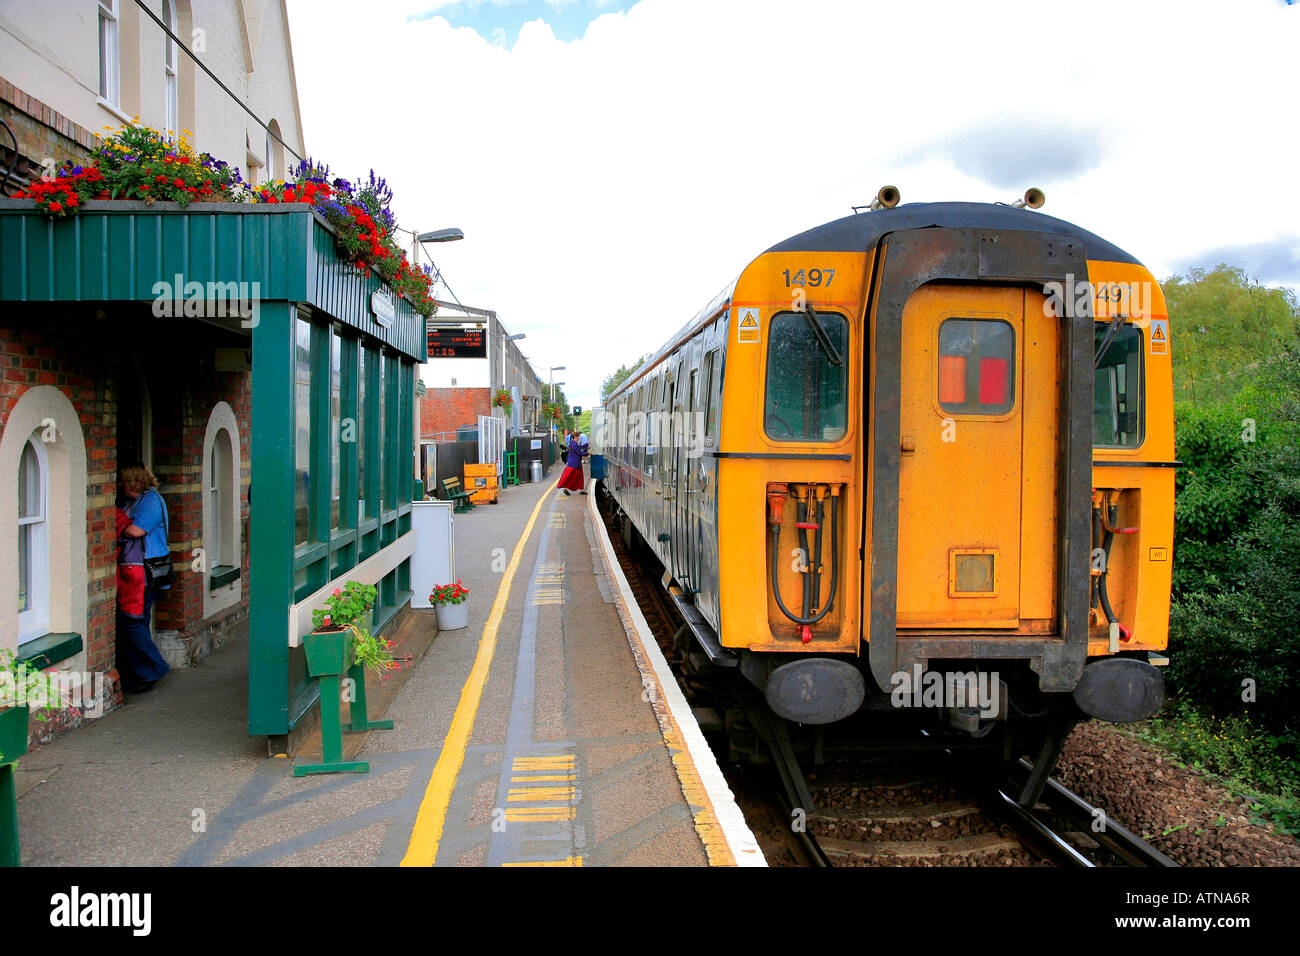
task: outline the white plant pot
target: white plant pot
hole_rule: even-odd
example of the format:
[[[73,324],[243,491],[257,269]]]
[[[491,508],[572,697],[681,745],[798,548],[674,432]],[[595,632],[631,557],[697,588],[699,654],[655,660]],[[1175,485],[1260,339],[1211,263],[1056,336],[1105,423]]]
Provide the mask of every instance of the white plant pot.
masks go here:
[[[445,604],[437,606],[437,622],[439,630],[449,630],[460,629],[468,626],[468,600],[456,604]]]

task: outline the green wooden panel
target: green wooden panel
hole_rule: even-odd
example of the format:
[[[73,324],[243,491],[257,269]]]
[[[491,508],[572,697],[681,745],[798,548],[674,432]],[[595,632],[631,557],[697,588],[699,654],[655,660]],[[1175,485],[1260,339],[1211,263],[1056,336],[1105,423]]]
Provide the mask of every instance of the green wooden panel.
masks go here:
[[[293,603],[294,499],[294,376],[296,307],[287,304],[276,307],[263,306],[260,323],[253,330],[251,473],[256,476],[252,489],[250,532],[250,565],[258,570],[250,576],[249,734],[286,734],[289,728],[289,704],[298,695],[291,685],[290,649],[288,645],[288,607]]]

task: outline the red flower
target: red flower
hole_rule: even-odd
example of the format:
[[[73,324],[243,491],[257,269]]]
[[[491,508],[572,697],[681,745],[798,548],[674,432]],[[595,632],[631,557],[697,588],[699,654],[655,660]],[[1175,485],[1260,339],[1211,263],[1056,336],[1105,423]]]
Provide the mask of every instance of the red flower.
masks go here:
[[[56,202],[52,202],[49,206],[50,211],[54,212],[58,212],[62,211],[63,207],[60,203]]]

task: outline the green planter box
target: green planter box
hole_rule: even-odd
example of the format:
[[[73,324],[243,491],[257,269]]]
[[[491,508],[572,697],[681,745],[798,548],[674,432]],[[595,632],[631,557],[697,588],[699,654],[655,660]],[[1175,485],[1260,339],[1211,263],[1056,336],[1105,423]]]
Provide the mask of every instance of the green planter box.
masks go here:
[[[339,631],[316,631],[304,636],[304,646],[309,672],[314,677],[345,674],[352,663],[353,632],[349,628]]]
[[[15,867],[19,865],[20,858],[14,771],[16,763],[27,752],[29,708],[27,704],[0,710],[0,867]]]
[[[0,710],[0,765],[12,763],[20,759],[27,752],[29,714],[28,705],[23,705]]]

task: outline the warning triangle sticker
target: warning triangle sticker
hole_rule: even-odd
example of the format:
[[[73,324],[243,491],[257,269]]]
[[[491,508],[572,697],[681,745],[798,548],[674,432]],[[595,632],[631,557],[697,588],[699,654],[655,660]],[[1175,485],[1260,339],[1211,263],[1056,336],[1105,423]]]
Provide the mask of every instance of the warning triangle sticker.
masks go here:
[[[757,328],[758,324],[755,317],[752,313],[747,313],[742,319],[740,326],[742,329]]]
[[[1166,338],[1163,326],[1158,324],[1154,328],[1152,335],[1152,339],[1155,341],[1162,341]]]

